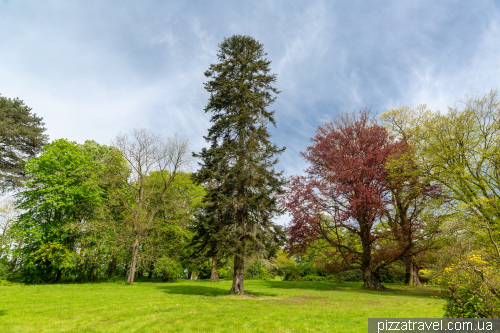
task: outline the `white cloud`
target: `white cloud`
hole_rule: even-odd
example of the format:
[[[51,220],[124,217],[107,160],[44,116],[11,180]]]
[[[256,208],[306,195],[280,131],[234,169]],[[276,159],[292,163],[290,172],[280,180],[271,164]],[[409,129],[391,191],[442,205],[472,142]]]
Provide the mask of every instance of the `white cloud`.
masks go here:
[[[278,74],[277,88],[282,91],[275,104],[277,129],[270,129],[278,146],[288,146],[278,166],[286,175],[299,174],[307,165],[298,154],[308,146],[317,126],[341,112],[368,107],[380,112],[395,106],[427,103],[431,108],[444,110],[466,93],[482,94],[500,85],[500,13],[498,2],[486,1],[474,5],[453,1],[426,1],[416,2],[386,1],[383,6],[379,3],[333,1],[292,2],[286,1],[258,1],[250,3],[223,1],[193,3],[154,1],[137,3],[116,1],[105,2],[47,1],[31,2],[19,0],[0,4],[0,92],[3,96],[20,98],[45,120],[51,139],[63,137],[81,142],[89,138],[107,144],[119,132],[143,126],[165,135],[184,134],[190,139],[194,152],[207,145],[201,136],[206,135],[210,116],[203,111],[209,95],[203,88],[205,70],[216,61],[217,45],[232,34],[251,35],[264,44],[273,72]]]

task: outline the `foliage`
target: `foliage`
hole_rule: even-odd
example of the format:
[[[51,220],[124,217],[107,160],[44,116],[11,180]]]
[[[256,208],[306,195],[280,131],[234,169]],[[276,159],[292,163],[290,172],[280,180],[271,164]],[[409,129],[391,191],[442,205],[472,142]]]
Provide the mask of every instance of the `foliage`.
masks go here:
[[[55,277],[59,271],[75,267],[79,258],[78,254],[69,250],[64,246],[59,243],[51,242],[43,244],[26,259],[26,264],[25,269],[27,272],[25,278],[25,282],[36,283],[47,282],[42,279],[42,276],[51,276]]]
[[[166,256],[162,256],[155,261],[155,271],[161,276],[162,276],[164,281],[172,281],[179,278],[184,274],[184,270],[178,261],[170,257]]]
[[[14,231],[23,241],[23,247],[17,250],[15,256],[21,256],[23,261],[24,277],[27,281],[50,281],[59,280],[62,266],[58,264],[52,265],[51,260],[43,260],[35,264],[34,253],[41,255],[48,244],[56,244],[70,252],[74,251],[79,237],[79,232],[93,216],[95,209],[99,207],[103,201],[103,192],[99,185],[97,177],[97,170],[100,166],[96,164],[91,154],[86,152],[76,143],[61,139],[45,146],[44,151],[39,157],[29,160],[26,166],[26,172],[29,179],[26,190],[18,194],[19,209],[25,210],[13,227]]]
[[[121,134],[116,137],[114,144],[121,154],[117,157],[118,161],[123,160],[129,168],[124,169],[121,163],[112,163],[106,173],[106,179],[114,199],[114,210],[120,212],[121,218],[118,224],[123,241],[128,244],[131,254],[131,261],[128,279],[128,283],[133,284],[141,246],[141,242],[147,243],[150,234],[154,234],[159,220],[157,216],[161,212],[165,213],[165,203],[169,189],[175,181],[176,177],[183,168],[189,165],[189,159],[187,155],[188,141],[178,136],[166,139],[159,135],[145,129],[133,129],[130,134]]]
[[[292,216],[292,222],[288,230],[289,237],[288,252],[293,253],[305,253],[310,245],[318,240],[326,242],[332,249],[333,255],[337,257],[344,269],[362,269],[366,288],[381,289],[379,270],[390,263],[402,258],[408,250],[405,246],[388,248],[376,240],[389,235],[381,230],[379,225],[389,203],[388,198],[390,193],[387,183],[386,161],[394,147],[386,131],[382,126],[375,124],[368,111],[359,111],[359,116],[354,115],[337,118],[335,122],[326,123],[318,128],[316,136],[312,139],[313,143],[302,155],[310,164],[305,176],[292,176],[286,194],[282,196],[282,203]]]
[[[500,239],[500,144],[500,121],[500,103],[497,89],[483,96],[466,96],[459,107],[449,109],[446,115],[436,112],[425,122],[419,135],[415,139],[421,153],[421,157],[432,172],[434,179],[442,185],[448,198],[453,201],[455,208],[462,211],[469,222],[464,230],[472,234],[478,243],[489,244],[486,249],[489,255],[494,255],[500,262],[500,249],[498,243]]]
[[[36,156],[47,142],[48,137],[44,134],[45,130],[42,118],[31,112],[32,109],[25,105],[23,101],[18,98],[12,99],[0,96],[0,188],[3,192],[7,189],[14,189],[22,187],[25,177],[25,173],[24,166],[27,160]]]
[[[469,254],[456,263],[445,268],[438,278],[438,282],[443,286],[443,297],[446,301],[445,310],[445,317],[464,318],[498,318],[500,315],[500,272],[497,267],[493,266],[482,258],[479,254]]]
[[[418,159],[416,148],[407,138],[395,142],[394,148],[388,157],[384,167],[387,173],[387,185],[391,193],[389,207],[384,211],[387,222],[387,228],[391,231],[392,241],[396,248],[407,248],[403,260],[406,266],[406,276],[404,280],[406,284],[416,286],[421,285],[418,272],[422,264],[418,259],[427,251],[436,246],[436,239],[440,231],[440,227],[444,217],[440,206],[446,202],[442,195],[441,186],[432,181],[431,174],[423,167]],[[408,136],[404,131],[402,136]]]
[[[270,279],[274,279],[275,275],[270,272],[266,269],[261,261],[257,259],[254,259],[248,267],[245,272],[245,279],[264,280]]]
[[[205,74],[210,80],[205,83],[205,89],[212,94],[204,111],[212,113],[211,121],[213,124],[205,138],[211,146],[194,155],[201,159],[200,168],[195,175],[196,182],[206,185],[207,193],[204,200],[206,210],[199,217],[194,241],[199,248],[197,253],[205,253],[209,257],[233,254],[235,267],[233,293],[244,293],[243,284],[244,260],[252,251],[264,248],[264,244],[273,232],[273,217],[283,213],[277,206],[276,193],[280,193],[283,180],[273,167],[278,161],[275,156],[285,151],[269,141],[270,135],[266,127],[270,123],[275,125],[274,112],[266,109],[275,99],[272,94],[279,93],[272,85],[276,80],[276,75],[269,74],[270,61],[266,60],[262,44],[248,36],[235,35],[224,40],[219,46],[218,63],[212,64]]]

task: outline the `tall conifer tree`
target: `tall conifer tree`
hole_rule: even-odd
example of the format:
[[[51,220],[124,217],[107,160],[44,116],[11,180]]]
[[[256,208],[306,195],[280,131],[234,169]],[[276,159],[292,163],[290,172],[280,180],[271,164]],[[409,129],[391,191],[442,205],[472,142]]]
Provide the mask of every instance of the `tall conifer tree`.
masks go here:
[[[201,158],[200,169],[195,175],[196,180],[207,185],[207,194],[205,198],[206,209],[197,227],[198,234],[195,241],[212,256],[220,252],[234,254],[234,277],[231,293],[245,294],[243,280],[245,258],[254,250],[263,249],[264,243],[275,230],[272,218],[283,213],[277,206],[277,194],[281,193],[283,183],[282,172],[276,172],[273,167],[278,161],[275,156],[285,150],[270,142],[270,135],[267,129],[269,122],[275,126],[274,111],[268,111],[267,107],[275,101],[274,94],[280,93],[272,85],[276,80],[276,74],[270,74],[270,61],[266,60],[262,44],[248,36],[235,35],[224,40],[219,46],[218,58],[220,62],[212,65],[205,74],[209,79],[204,88],[212,94],[204,112],[212,112],[212,124],[205,139],[211,145],[193,156]]]

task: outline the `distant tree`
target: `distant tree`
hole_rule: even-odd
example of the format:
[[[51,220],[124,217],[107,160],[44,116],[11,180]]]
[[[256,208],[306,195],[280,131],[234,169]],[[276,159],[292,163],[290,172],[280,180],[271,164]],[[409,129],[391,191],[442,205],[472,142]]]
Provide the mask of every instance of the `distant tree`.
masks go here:
[[[31,112],[32,109],[25,105],[23,101],[17,98],[13,99],[7,98],[0,96],[0,190],[4,191],[21,187],[25,176],[24,165],[29,158],[32,158],[42,151],[43,146],[47,143],[48,137],[44,134],[45,130],[42,118]]]
[[[211,120],[213,124],[205,138],[211,145],[193,156],[201,158],[200,169],[194,177],[198,182],[207,185],[207,194],[205,198],[205,214],[201,217],[197,241],[210,250],[210,256],[214,257],[222,247],[234,255],[234,276],[231,293],[244,294],[244,275],[245,259],[253,249],[263,248],[267,235],[274,232],[272,218],[283,213],[277,206],[277,197],[284,182],[280,174],[272,168],[278,162],[275,156],[283,152],[285,148],[279,148],[269,141],[270,135],[267,129],[269,123],[275,125],[274,112],[266,109],[275,99],[272,94],[279,93],[272,85],[276,80],[276,75],[270,74],[270,62],[266,59],[262,44],[248,36],[235,35],[224,40],[219,46],[218,58],[220,62],[212,65],[204,75],[211,79],[205,85],[205,89],[212,94],[204,111],[213,113]]]
[[[125,170],[117,163],[112,163],[107,171],[106,181],[110,184],[110,188],[122,211],[122,226],[123,240],[128,241],[132,254],[127,283],[131,284],[134,282],[139,250],[144,236],[148,234],[156,223],[158,214],[164,207],[164,202],[172,185],[182,168],[188,166],[189,158],[187,153],[188,141],[177,136],[166,140],[159,135],[144,129],[135,129],[129,134],[119,134],[114,141],[114,146],[118,148],[121,154],[120,158],[126,161],[129,169]]]

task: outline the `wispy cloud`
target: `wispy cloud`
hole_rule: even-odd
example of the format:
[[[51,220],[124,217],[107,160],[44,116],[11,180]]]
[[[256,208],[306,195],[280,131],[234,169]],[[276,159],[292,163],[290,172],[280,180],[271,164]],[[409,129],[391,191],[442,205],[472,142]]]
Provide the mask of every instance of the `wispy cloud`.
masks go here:
[[[250,2],[218,1],[211,2],[147,1],[40,1],[36,2],[20,0],[0,3],[0,94],[20,98],[45,120],[51,139],[63,137],[81,142],[91,138],[107,145],[118,132],[142,126],[169,136],[176,132],[189,137],[193,151],[198,151],[206,144],[202,137],[210,125],[210,116],[203,111],[209,95],[203,88],[204,72],[216,60],[217,44],[233,34],[251,35],[264,44],[273,72],[278,74],[277,88],[281,91],[275,104],[277,128],[270,129],[278,146],[288,146],[278,167],[288,175],[301,173],[307,164],[297,154],[308,146],[317,126],[341,112],[368,107],[380,112],[395,106],[426,103],[433,109],[445,110],[466,93],[481,94],[500,85],[500,4],[492,0],[471,4],[459,1],[387,1],[376,3],[357,1],[320,1],[298,2],[265,0]]]

